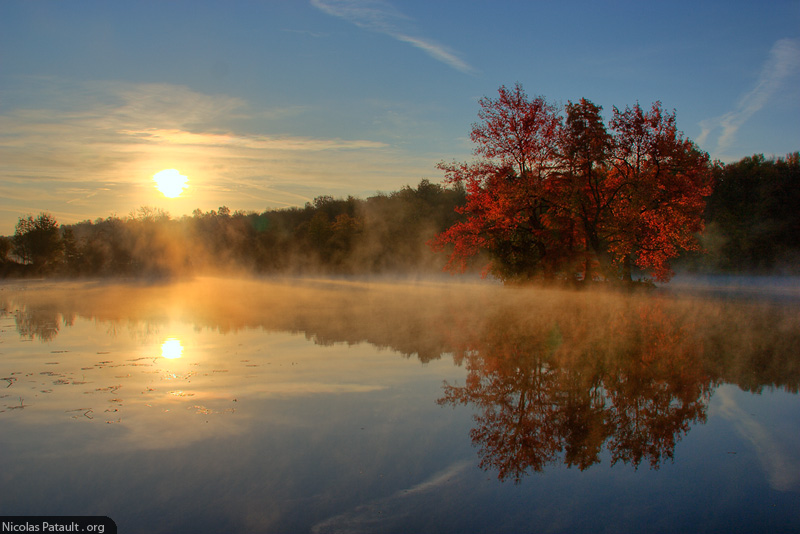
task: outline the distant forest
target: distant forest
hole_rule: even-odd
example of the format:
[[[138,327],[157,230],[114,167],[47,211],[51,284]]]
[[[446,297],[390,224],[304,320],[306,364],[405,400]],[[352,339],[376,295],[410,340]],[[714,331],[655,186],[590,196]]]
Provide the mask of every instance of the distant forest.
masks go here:
[[[424,179],[415,187],[407,186],[393,193],[380,193],[365,199],[321,196],[301,207],[257,212],[234,211],[224,206],[208,212],[197,210],[190,216],[175,218],[158,209],[143,206],[125,217],[112,216],[63,226],[48,212],[20,218],[13,236],[0,236],[0,277],[49,276],[175,276],[228,273],[301,275],[430,274],[441,272],[447,262],[447,253],[432,251],[430,242],[464,217],[456,209],[466,203],[466,192],[463,186],[441,186]],[[674,263],[674,269],[705,273],[800,274],[800,172],[800,154],[796,152],[785,157],[768,159],[758,154],[735,163],[714,165],[714,192],[706,199],[705,230],[698,236],[706,252],[685,254]],[[487,259],[478,257],[473,263],[474,272],[481,272]]]

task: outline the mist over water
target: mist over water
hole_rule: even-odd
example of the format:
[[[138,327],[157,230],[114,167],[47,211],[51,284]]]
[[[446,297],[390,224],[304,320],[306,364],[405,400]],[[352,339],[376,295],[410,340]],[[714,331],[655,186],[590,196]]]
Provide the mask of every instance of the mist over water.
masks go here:
[[[621,343],[634,332],[633,326],[681,329],[683,341],[694,343],[705,354],[712,339],[724,355],[755,344],[772,343],[774,356],[783,356],[796,339],[800,321],[794,313],[800,305],[800,279],[678,278],[675,283],[652,292],[629,293],[603,288],[583,290],[519,286],[505,287],[488,281],[446,276],[414,280],[390,278],[223,278],[201,277],[177,281],[69,281],[9,282],[0,286],[3,313],[13,315],[22,334],[47,340],[78,317],[116,325],[182,323],[223,332],[252,328],[300,333],[321,343],[366,342],[427,360],[469,349],[468,335],[477,336],[519,323],[529,332],[558,330],[567,343],[560,344],[560,351],[575,344],[583,348],[616,332],[613,325],[629,316],[639,322],[604,343]],[[664,316],[647,321],[651,310],[657,310]],[[748,342],[725,343],[733,338]],[[769,328],[761,328],[766,320],[772,322]]]
[[[680,273],[669,282],[661,286],[665,291],[675,294],[685,294],[712,297],[735,298],[757,300],[766,300],[786,302],[800,302],[800,276],[788,275],[776,275],[710,274],[700,274]]]
[[[135,530],[148,529],[157,518],[168,518],[177,531],[406,531],[410,530],[463,531],[477,522],[484,531],[565,525],[555,531],[590,532],[600,523],[633,533],[651,524],[648,509],[609,500],[612,495],[645,496],[681,512],[660,520],[658,530],[673,530],[706,516],[696,497],[685,495],[687,479],[700,495],[708,490],[708,477],[719,480],[734,507],[716,510],[727,528],[739,517],[742,531],[760,526],[765,517],[754,511],[751,499],[773,499],[778,525],[796,528],[800,477],[790,474],[797,465],[797,393],[800,388],[800,304],[791,285],[783,293],[772,283],[729,291],[730,282],[701,286],[685,283],[638,292],[502,286],[488,281],[447,278],[404,280],[385,278],[197,278],[174,281],[19,281],[0,284],[0,444],[5,452],[0,467],[16,489],[1,493],[2,513],[102,513]],[[79,503],[97,501],[97,487],[114,485],[100,509]],[[601,499],[587,493],[598,481],[613,490]],[[76,475],[86,469],[101,486],[76,482]],[[153,510],[147,518],[138,513],[130,494]],[[573,507],[590,511],[574,517],[557,512]],[[566,501],[555,488],[568,483],[572,488]],[[66,486],[76,498],[58,497]]]

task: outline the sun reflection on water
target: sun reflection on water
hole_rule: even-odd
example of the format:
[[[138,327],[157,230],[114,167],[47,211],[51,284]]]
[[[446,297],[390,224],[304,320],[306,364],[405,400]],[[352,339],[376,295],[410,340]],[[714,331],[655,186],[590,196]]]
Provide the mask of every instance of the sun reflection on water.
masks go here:
[[[162,357],[169,359],[177,359],[182,357],[183,353],[183,347],[180,340],[176,338],[173,337],[166,339],[161,348],[162,350]]]

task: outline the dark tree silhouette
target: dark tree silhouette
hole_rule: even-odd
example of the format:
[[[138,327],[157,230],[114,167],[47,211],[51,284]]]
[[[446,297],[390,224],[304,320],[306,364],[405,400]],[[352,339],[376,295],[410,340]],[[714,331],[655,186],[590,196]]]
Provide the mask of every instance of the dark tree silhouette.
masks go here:
[[[21,259],[24,264],[30,265],[33,270],[38,273],[44,272],[53,267],[60,261],[63,249],[58,223],[50,214],[42,213],[35,218],[30,215],[24,218],[20,218],[15,228],[15,233],[13,237],[13,253]]]

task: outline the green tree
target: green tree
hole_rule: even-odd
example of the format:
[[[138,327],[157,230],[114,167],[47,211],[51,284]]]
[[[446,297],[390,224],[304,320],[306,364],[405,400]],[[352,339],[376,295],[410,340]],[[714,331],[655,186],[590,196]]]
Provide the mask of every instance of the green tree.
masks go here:
[[[800,201],[800,154],[796,152],[783,158],[769,159],[759,154],[716,168],[714,193],[709,197],[706,216],[709,223],[707,232],[703,235],[704,245],[713,253],[709,259],[712,268],[728,271],[766,271],[774,269],[796,270],[797,261],[800,256],[800,216],[796,207]]]
[[[4,236],[0,236],[0,264],[8,262],[8,256],[12,249],[12,241],[8,238]]]
[[[13,237],[13,252],[25,264],[31,265],[34,272],[43,272],[49,270],[60,261],[63,251],[63,246],[58,223],[53,216],[47,213],[42,213],[35,218],[30,215],[24,218],[20,218],[15,228],[15,233]]]
[[[70,227],[64,227],[62,239],[64,255],[63,255],[65,270],[70,274],[79,274],[81,269],[82,257],[80,249],[76,239],[74,230]]]

